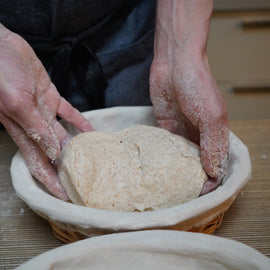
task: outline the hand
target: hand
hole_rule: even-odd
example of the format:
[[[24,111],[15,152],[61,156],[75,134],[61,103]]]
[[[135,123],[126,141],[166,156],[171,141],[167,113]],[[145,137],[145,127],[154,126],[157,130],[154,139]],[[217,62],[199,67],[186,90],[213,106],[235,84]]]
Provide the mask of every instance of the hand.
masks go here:
[[[93,129],[90,123],[74,108],[64,99],[60,96],[48,75],[42,64],[26,41],[0,24],[0,120],[19,148],[32,175],[38,180],[53,194],[63,200],[69,200],[50,161],[56,160],[61,150],[61,147],[67,138],[67,132],[56,119],[56,114],[74,125],[81,131],[92,131]]]
[[[155,113],[159,126],[186,137],[200,145],[201,149],[201,158],[204,169],[209,176],[209,180],[205,184],[202,191],[202,194],[213,190],[220,182],[224,174],[226,160],[227,156],[229,136],[229,127],[225,102],[221,94],[211,73],[206,52],[206,47],[208,36],[211,16],[213,8],[213,0],[166,0],[168,1],[157,0],[157,7],[154,60],[151,67],[150,78],[150,93]]]
[[[160,65],[154,61],[152,65],[150,79],[150,85],[151,97],[157,121],[159,126],[172,132],[186,137],[201,146],[201,158],[203,167],[206,172],[212,179],[207,181],[203,189],[202,193],[206,193],[214,189],[220,182],[223,176],[226,162],[228,147],[229,127],[225,102],[212,76],[207,62],[198,61],[191,64],[192,61],[188,61],[189,65],[187,67],[181,60],[181,65],[170,66]]]

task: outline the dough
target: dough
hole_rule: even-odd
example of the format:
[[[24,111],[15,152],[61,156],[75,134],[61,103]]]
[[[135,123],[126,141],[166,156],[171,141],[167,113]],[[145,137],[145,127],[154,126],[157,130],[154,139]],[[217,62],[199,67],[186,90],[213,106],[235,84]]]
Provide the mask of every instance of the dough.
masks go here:
[[[98,131],[82,133],[74,137],[64,148],[60,156],[58,167],[58,172],[60,180],[72,202],[94,208],[121,211],[142,211],[163,209],[186,202],[198,197],[204,183],[208,179],[202,168],[199,147],[182,137],[171,133],[163,129],[150,126],[139,125],[113,133],[107,133]]]

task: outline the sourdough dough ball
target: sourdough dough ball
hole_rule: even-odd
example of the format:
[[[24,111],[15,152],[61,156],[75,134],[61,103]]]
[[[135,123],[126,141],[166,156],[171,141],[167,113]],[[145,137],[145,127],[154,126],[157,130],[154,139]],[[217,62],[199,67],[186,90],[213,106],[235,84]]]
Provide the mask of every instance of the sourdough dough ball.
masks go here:
[[[98,131],[82,133],[74,137],[64,148],[60,156],[58,171],[61,182],[72,202],[94,208],[121,211],[143,211],[167,208],[186,202],[198,197],[203,185],[207,178],[200,161],[200,153],[198,147],[194,144],[182,137],[156,127],[139,125],[114,133],[107,133]]]

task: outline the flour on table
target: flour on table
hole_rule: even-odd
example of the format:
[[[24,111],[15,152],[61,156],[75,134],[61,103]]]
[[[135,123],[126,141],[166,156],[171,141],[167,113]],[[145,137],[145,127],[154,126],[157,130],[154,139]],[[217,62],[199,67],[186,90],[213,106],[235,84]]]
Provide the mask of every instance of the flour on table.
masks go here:
[[[142,211],[163,209],[189,201],[198,197],[207,178],[201,164],[199,147],[182,137],[171,133],[163,129],[150,126],[139,125],[113,133],[108,133],[97,131],[82,133],[74,137],[65,147],[60,155],[58,173],[62,184],[72,202],[94,208],[119,211]]]

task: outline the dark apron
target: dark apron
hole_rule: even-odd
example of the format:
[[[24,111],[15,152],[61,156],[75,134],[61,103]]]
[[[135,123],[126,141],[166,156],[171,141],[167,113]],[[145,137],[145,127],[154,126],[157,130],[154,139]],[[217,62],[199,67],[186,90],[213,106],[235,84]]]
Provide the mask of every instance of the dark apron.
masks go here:
[[[34,8],[23,8],[22,1],[8,1],[0,0],[0,21],[8,28],[24,37],[30,44],[45,67],[52,81],[56,86],[61,96],[65,97],[70,103],[81,111],[114,106],[143,105],[151,104],[149,96],[149,71],[153,55],[155,0],[106,1],[102,0],[76,1],[32,1]],[[31,24],[29,32],[27,27],[23,28],[22,23],[37,23],[36,28]],[[9,17],[13,11],[14,18]],[[44,16],[49,19],[41,21]],[[44,6],[44,2],[48,2],[48,6]],[[36,15],[40,11],[40,17]],[[90,14],[95,14],[91,18]]]

